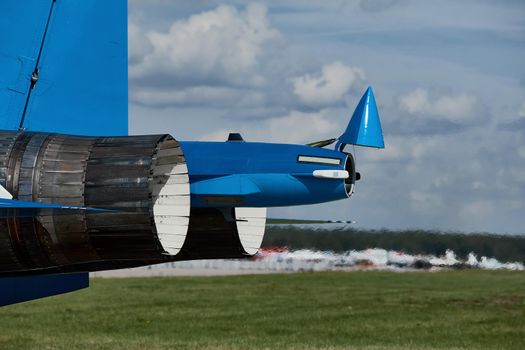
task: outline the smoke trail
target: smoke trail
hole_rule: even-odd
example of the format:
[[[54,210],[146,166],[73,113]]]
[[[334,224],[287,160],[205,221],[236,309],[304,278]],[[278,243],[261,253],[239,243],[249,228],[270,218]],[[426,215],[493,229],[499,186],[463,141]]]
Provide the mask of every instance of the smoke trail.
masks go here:
[[[168,267],[179,268],[243,269],[270,271],[337,271],[369,269],[388,270],[404,270],[444,268],[457,269],[474,268],[496,270],[525,270],[524,264],[517,262],[501,262],[493,258],[483,257],[479,259],[471,252],[466,260],[458,259],[452,250],[447,250],[445,256],[423,255],[412,255],[381,249],[368,249],[360,251],[353,250],[342,253],[336,253],[324,251],[302,250],[289,251],[284,248],[269,248],[260,250],[258,254],[251,260],[206,260],[178,262],[169,264]],[[167,268],[166,264],[157,266]]]

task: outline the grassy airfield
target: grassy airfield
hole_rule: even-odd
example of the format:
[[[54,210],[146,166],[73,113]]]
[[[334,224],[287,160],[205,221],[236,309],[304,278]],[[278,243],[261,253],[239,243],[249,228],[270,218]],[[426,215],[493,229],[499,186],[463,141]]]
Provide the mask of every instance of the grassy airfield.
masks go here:
[[[277,349],[525,349],[525,272],[467,270],[432,273],[421,272],[405,273],[379,272],[313,273],[223,277],[183,277],[108,279],[94,279],[90,289],[68,295],[7,307],[0,309],[0,349]]]

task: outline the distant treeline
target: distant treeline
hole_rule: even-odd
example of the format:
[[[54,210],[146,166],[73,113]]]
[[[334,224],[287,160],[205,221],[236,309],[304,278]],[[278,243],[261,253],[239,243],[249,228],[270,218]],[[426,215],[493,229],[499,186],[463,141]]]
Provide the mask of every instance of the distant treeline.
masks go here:
[[[492,257],[504,262],[514,261],[525,262],[525,236],[518,236],[472,233],[468,234],[420,230],[392,231],[388,230],[362,230],[347,228],[329,230],[323,229],[314,229],[291,226],[268,226],[263,243],[263,247],[274,246],[285,246],[291,249],[307,249],[340,252],[351,250],[362,250],[370,248],[380,248],[412,254],[431,254],[439,256],[444,254],[447,249],[453,250],[459,258],[465,259],[471,251],[478,256]]]

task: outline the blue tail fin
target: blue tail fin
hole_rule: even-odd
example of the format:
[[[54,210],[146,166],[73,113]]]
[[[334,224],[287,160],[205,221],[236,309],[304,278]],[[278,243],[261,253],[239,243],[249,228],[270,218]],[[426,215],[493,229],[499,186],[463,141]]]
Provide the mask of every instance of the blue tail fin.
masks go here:
[[[385,148],[384,142],[379,114],[372,88],[368,86],[368,88],[360,100],[344,133],[339,138],[335,149],[342,149],[347,144],[378,148]]]
[[[127,41],[127,0],[100,1],[96,0],[1,0],[0,8],[0,129],[15,130],[22,128],[33,131],[45,131],[84,135],[126,135],[128,130]]]

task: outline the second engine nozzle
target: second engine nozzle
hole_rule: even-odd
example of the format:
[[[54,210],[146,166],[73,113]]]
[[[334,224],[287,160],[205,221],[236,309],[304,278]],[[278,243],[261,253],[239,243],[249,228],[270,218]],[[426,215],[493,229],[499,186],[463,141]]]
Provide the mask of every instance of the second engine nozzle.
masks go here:
[[[116,137],[82,137],[43,133],[20,133],[7,131],[0,133],[0,182],[16,199],[30,201],[109,209],[108,211],[72,211],[40,210],[35,218],[21,215],[4,215],[0,220],[0,271],[15,271],[86,264],[104,261],[140,262],[159,262],[173,258],[183,246],[188,230],[190,212],[189,179],[184,155],[177,141],[169,135],[159,135]],[[122,267],[135,265],[131,263]]]

